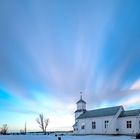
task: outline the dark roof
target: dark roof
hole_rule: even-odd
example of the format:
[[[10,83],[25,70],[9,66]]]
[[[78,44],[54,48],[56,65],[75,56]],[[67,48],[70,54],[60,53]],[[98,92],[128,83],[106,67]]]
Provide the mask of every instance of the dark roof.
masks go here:
[[[87,103],[82,99],[80,99],[77,103],[83,102],[81,103]]]
[[[119,117],[123,117],[134,116],[138,116],[140,113],[140,109],[138,109],[134,110],[122,111]]]
[[[86,112],[86,109],[78,109],[80,110],[76,110],[75,113],[78,112]]]
[[[77,121],[73,126],[74,127],[76,127],[78,125]]]
[[[116,107],[112,107],[99,109],[87,111],[79,116],[77,119],[90,118],[96,117],[111,116],[115,115],[122,106],[114,106]]]

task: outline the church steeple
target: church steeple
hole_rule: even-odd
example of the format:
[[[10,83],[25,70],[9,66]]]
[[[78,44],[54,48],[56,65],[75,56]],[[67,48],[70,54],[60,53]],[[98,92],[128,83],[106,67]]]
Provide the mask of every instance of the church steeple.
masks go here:
[[[86,103],[83,99],[82,96],[82,92],[80,92],[80,99],[77,103],[77,110],[75,112],[75,119],[77,119],[80,115],[86,111]]]

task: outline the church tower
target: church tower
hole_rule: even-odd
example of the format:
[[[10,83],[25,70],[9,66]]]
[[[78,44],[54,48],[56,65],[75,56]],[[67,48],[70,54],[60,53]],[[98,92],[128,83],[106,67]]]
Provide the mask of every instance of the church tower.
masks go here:
[[[80,99],[77,103],[77,110],[75,112],[75,120],[83,113],[86,111],[86,103],[82,98],[82,92],[80,92]]]

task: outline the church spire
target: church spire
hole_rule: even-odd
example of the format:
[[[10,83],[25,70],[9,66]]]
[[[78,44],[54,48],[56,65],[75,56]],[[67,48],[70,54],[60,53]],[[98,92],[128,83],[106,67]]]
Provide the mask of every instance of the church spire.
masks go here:
[[[80,98],[82,101],[82,92],[80,92]]]
[[[80,100],[76,103],[81,103],[81,102],[86,104],[87,103],[83,100],[82,96],[82,92],[80,92]]]

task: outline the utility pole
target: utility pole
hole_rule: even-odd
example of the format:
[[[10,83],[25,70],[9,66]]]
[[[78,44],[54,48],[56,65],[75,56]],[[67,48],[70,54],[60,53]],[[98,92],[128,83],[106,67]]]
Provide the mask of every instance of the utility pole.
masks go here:
[[[24,133],[26,134],[27,130],[26,123],[25,121]]]

